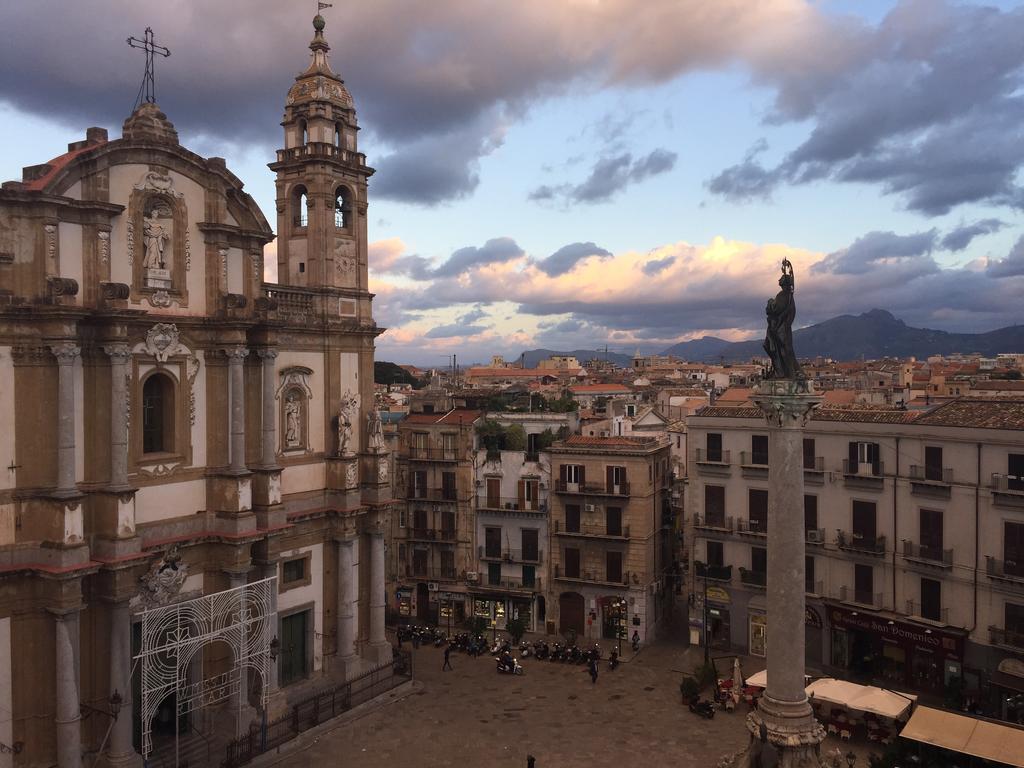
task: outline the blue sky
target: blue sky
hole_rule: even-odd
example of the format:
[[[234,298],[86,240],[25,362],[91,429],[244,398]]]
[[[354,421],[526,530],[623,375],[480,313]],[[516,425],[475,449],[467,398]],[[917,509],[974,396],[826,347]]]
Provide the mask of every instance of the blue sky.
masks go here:
[[[360,147],[380,172],[370,182],[369,230],[376,318],[392,330],[379,339],[378,357],[431,365],[454,351],[467,361],[539,346],[658,350],[707,333],[735,338],[761,333],[764,301],[774,291],[778,260],[787,255],[797,266],[798,323],[882,307],[914,325],[975,332],[1018,322],[1024,267],[1024,177],[1024,10],[1010,2],[779,0],[524,1],[518,4],[438,0],[410,17],[407,2],[382,0],[325,10],[333,66],[348,80],[363,126]],[[44,162],[96,123],[116,134],[135,97],[142,57],[122,42],[150,23],[173,57],[158,62],[158,99],[188,146],[199,153],[223,155],[274,224],[274,179],[266,165],[281,142],[279,122],[286,88],[308,59],[308,5],[259,0],[218,4],[100,1],[90,4],[45,0],[0,8],[0,26],[21,31],[0,56],[0,179],[19,178],[21,166]],[[464,268],[436,271],[456,251]],[[422,181],[423,167],[440,169]]]

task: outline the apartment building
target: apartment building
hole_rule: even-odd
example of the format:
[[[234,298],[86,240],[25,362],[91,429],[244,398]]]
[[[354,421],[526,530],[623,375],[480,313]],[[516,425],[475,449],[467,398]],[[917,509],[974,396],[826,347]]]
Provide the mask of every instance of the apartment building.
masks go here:
[[[521,449],[480,445],[476,457],[476,506],[477,566],[469,581],[474,615],[481,616],[498,629],[504,628],[508,619],[523,618],[529,631],[545,631],[548,605],[544,591],[549,584],[545,572],[548,563],[549,531],[548,521],[550,482],[550,463],[545,450],[557,437],[566,435],[578,429],[579,418],[576,412],[563,413],[488,413],[487,418],[507,430],[518,429],[525,438]]]
[[[966,691],[986,699],[995,714],[1006,717],[1007,691],[1024,691],[1021,662],[1024,658],[1024,401],[985,401],[961,399],[922,411],[822,408],[815,413],[805,432],[804,459],[807,597],[806,630],[808,667],[878,680],[889,686],[938,693],[962,681]],[[764,656],[768,615],[765,602],[770,456],[764,419],[756,407],[707,407],[688,419],[688,522],[694,567],[691,571],[691,639]]]
[[[454,626],[463,621],[468,614],[467,580],[476,567],[473,502],[475,495],[474,487],[475,427],[483,418],[483,411],[464,409],[442,410],[446,399],[442,396],[418,400],[411,407],[421,409],[408,415],[398,426],[398,451],[395,457],[395,503],[390,523],[390,547],[388,555],[387,592],[390,608],[399,621],[414,620]]]
[[[642,642],[656,635],[671,602],[672,584],[670,477],[670,444],[667,438],[639,437],[594,437],[577,435],[555,444],[549,449],[553,491],[550,496],[550,578],[547,631],[573,632],[589,641],[631,636],[637,631]]]

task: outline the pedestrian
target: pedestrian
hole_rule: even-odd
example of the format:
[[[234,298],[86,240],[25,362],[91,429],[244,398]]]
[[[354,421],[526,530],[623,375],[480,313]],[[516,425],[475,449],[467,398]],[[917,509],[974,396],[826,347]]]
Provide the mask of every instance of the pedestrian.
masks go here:
[[[403,633],[402,628],[399,628],[396,633],[397,641],[397,646],[400,651],[402,647]]]
[[[447,670],[453,670],[452,666],[450,662],[450,647],[446,645],[444,652],[444,662],[442,667],[442,671]]]
[[[598,676],[598,665],[596,659],[591,658],[589,665],[589,672],[592,680],[592,684],[596,684]]]

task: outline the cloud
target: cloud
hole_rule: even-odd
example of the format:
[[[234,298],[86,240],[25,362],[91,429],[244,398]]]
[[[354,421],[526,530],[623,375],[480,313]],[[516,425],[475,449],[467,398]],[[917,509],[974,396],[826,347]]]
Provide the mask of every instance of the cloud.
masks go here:
[[[635,161],[629,152],[599,158],[593,165],[587,178],[578,184],[545,185],[535,188],[527,198],[534,201],[543,201],[561,197],[568,201],[579,203],[605,203],[632,184],[672,170],[677,160],[677,154],[663,148],[658,148]]]
[[[927,255],[934,249],[938,231],[933,229],[928,231],[907,235],[898,235],[891,231],[887,232],[874,231],[863,235],[846,248],[831,253],[811,268],[816,273],[851,274],[862,274],[878,266],[880,262],[902,260],[906,263]],[[930,259],[926,259],[927,269],[933,268],[934,264]]]
[[[505,262],[522,257],[525,253],[514,240],[508,237],[501,237],[488,240],[482,247],[464,247],[453,252],[449,259],[432,272],[432,277],[452,277],[460,274],[471,268],[489,264]]]
[[[670,255],[660,259],[655,259],[647,262],[642,265],[642,270],[646,275],[651,276],[656,275],[674,264],[676,260],[676,256]]]
[[[612,253],[589,241],[587,242],[577,242],[566,245],[545,259],[536,262],[537,267],[550,276],[554,277],[571,271],[582,260],[591,257],[595,257],[603,259],[612,257]]]
[[[430,259],[414,254],[404,254],[405,244],[398,238],[373,243],[369,246],[370,266],[375,273],[407,276],[418,281],[426,281],[455,277],[469,270],[489,264],[505,262],[525,257],[525,253],[513,239],[506,237],[490,238],[482,247],[468,246],[455,250],[446,261],[435,267]]]
[[[478,325],[465,325],[460,322],[439,326],[433,328],[424,334],[426,338],[431,339],[463,337],[472,336],[482,333],[487,330],[486,326]]]
[[[708,180],[711,191],[737,201],[768,197],[779,184],[800,184],[823,180],[878,184],[886,194],[898,195],[910,209],[935,217],[970,202],[1024,208],[1024,194],[1016,178],[1024,162],[1024,102],[1020,41],[1024,36],[1024,11],[954,4],[940,0],[903,0],[875,27],[846,21],[845,34],[839,34],[842,21],[832,18],[828,34],[787,55],[770,53],[753,68],[754,81],[775,90],[775,102],[766,122],[773,124],[809,122],[810,135],[773,167],[766,167],[752,154]]]
[[[997,232],[1007,225],[1002,221],[994,218],[989,218],[980,220],[968,225],[963,224],[946,234],[940,242],[943,249],[955,252],[963,251],[977,237]]]
[[[990,276],[996,278],[1004,278],[1024,275],[1024,236],[1022,236],[1011,249],[1007,257],[1001,260],[989,261],[986,268],[986,273]]]

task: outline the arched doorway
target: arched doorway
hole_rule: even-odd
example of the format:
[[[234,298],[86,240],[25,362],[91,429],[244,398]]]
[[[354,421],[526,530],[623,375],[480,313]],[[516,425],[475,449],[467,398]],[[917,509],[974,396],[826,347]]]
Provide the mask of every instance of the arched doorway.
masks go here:
[[[585,633],[585,625],[584,621],[585,611],[584,597],[580,594],[573,592],[560,594],[559,601],[559,612],[560,616],[559,631],[563,635],[572,630],[580,637]]]
[[[425,622],[429,621],[430,617],[429,590],[428,585],[423,582],[417,583],[417,617],[421,622]]]
[[[537,595],[537,609],[538,631],[541,631],[541,628],[546,621],[546,601],[544,595]]]

